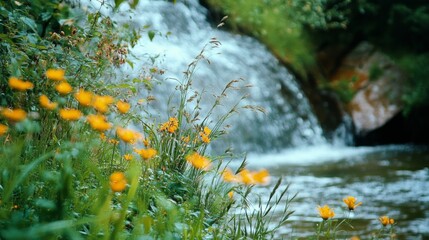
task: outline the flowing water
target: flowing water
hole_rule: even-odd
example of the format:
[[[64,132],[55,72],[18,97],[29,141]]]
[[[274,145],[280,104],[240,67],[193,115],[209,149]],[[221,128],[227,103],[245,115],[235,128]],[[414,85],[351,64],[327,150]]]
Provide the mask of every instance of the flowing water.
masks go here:
[[[379,231],[382,227],[378,220],[380,216],[386,215],[396,220],[395,228],[398,239],[429,239],[429,149],[415,146],[351,147],[336,147],[328,145],[292,149],[273,154],[252,154],[248,156],[249,167],[257,169],[263,167],[267,168],[273,176],[270,186],[256,188],[264,196],[268,196],[268,192],[278,177],[283,177],[286,184],[290,184],[289,194],[298,193],[297,198],[292,202],[291,209],[295,212],[290,219],[290,223],[279,231],[279,237],[289,238],[314,236],[316,224],[322,222],[318,215],[317,206],[327,204],[335,210],[337,220],[349,216],[348,210],[342,200],[346,196],[354,196],[363,203],[354,211],[351,223],[354,229],[343,225],[345,232],[340,232],[344,240],[357,235],[362,239],[368,239]]]
[[[291,74],[267,50],[264,46],[254,39],[219,30],[207,21],[206,16],[207,11],[194,0],[173,4],[166,1],[145,1],[141,0],[135,12],[128,12],[126,5],[121,6],[121,13],[115,16],[116,21],[129,23],[133,27],[142,28],[147,25],[158,31],[152,41],[144,37],[131,52],[136,57],[134,69],[128,68],[122,70],[131,77],[140,74],[136,70],[145,65],[144,59],[151,59],[158,66],[166,70],[163,79],[171,79],[154,86],[152,93],[159,101],[153,105],[155,112],[169,113],[166,97],[172,95],[173,89],[182,78],[187,66],[213,37],[220,41],[220,47],[208,50],[204,54],[211,60],[210,64],[202,63],[194,75],[193,87],[197,90],[205,90],[208,100],[203,107],[212,104],[211,94],[218,93],[230,80],[242,78],[254,87],[247,90],[229,94],[225,101],[225,109],[236,102],[243,94],[251,94],[243,103],[261,106],[266,109],[266,114],[258,114],[248,111],[242,112],[230,120],[231,127],[229,137],[213,142],[214,150],[225,148],[231,145],[239,152],[248,151],[249,168],[268,168],[272,175],[272,184],[281,175],[290,186],[289,194],[299,193],[290,209],[295,211],[287,225],[280,229],[278,237],[306,237],[315,233],[315,224],[319,222],[316,206],[327,204],[334,208],[337,219],[346,216],[342,199],[350,194],[364,203],[353,213],[352,223],[354,230],[347,229],[347,233],[367,239],[381,227],[377,219],[382,215],[387,215],[395,219],[397,223],[396,228],[399,239],[429,239],[429,152],[425,149],[409,146],[365,147],[348,147],[330,143],[326,140],[306,98]],[[254,188],[264,196],[268,196],[269,186]]]

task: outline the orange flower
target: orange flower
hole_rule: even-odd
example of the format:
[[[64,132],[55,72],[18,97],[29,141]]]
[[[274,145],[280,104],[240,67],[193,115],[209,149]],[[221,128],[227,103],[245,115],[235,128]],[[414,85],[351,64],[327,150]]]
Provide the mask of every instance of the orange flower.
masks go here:
[[[34,87],[33,83],[32,83],[28,81],[23,81],[15,77],[10,77],[8,83],[10,88],[20,91],[25,91],[33,88]]]
[[[335,214],[332,209],[329,209],[331,208],[327,205],[322,206],[324,207],[318,206],[318,208],[320,217],[324,220],[329,220],[327,219],[332,218],[336,215]]]
[[[131,154],[127,154],[123,155],[124,159],[128,161],[129,161],[133,159],[133,155]]]
[[[170,117],[168,122],[163,123],[160,127],[160,131],[168,131],[170,133],[174,133],[178,128],[178,122],[177,118],[171,117]]]
[[[52,110],[56,108],[58,104],[50,101],[46,95],[41,95],[39,98],[39,102],[42,107],[49,110]]]
[[[226,182],[237,182],[238,180],[237,176],[235,176],[233,172],[232,173],[231,169],[227,168],[228,169],[225,169],[222,173],[223,180]]]
[[[245,184],[247,185],[254,184],[255,182],[253,178],[253,174],[248,170],[246,169],[244,169],[238,173],[239,179],[240,182]]]
[[[149,140],[147,139],[143,139],[143,143],[145,147],[148,147],[150,144]]]
[[[68,83],[64,81],[56,85],[55,89],[60,93],[60,94],[65,95],[71,92],[72,90],[72,86]]]
[[[234,195],[234,192],[232,191],[231,190],[228,194],[229,198],[232,199]]]
[[[261,170],[257,172],[253,172],[252,176],[255,183],[258,184],[267,184],[269,181],[269,174],[268,170],[264,169]]]
[[[83,113],[76,109],[60,109],[59,112],[61,118],[68,121],[75,121],[79,119],[82,115],[82,114]]]
[[[387,217],[389,216],[383,216],[379,218],[379,220],[383,226],[392,225],[394,224],[394,219],[392,218]]]
[[[18,122],[23,120],[26,118],[27,114],[24,110],[20,109],[14,109],[4,108],[1,113],[5,117],[9,120],[14,122]]]
[[[211,164],[210,160],[207,158],[203,156],[202,156],[196,152],[186,156],[185,159],[195,167],[195,168],[203,170],[207,170],[210,168]]]
[[[100,134],[100,138],[102,141],[106,141],[107,138],[104,132],[103,132],[101,133]]]
[[[92,128],[97,131],[105,131],[111,128],[111,124],[106,121],[106,117],[102,115],[88,115],[87,118],[87,120]]]
[[[352,196],[347,196],[347,197],[343,199],[343,202],[347,205],[349,210],[351,211],[354,210],[354,209],[362,204],[362,202],[356,203],[356,198]]]
[[[153,158],[157,153],[157,151],[156,150],[152,148],[147,148],[149,149],[139,149],[134,151],[139,154],[144,160],[147,160]]]
[[[64,75],[65,75],[65,71],[62,69],[48,69],[45,74],[48,79],[56,81],[61,81],[65,80]]]
[[[131,106],[129,103],[121,101],[118,101],[116,105],[120,113],[124,114],[128,112]]]
[[[140,136],[141,135],[137,132],[132,130],[126,129],[119,127],[116,130],[116,132],[119,138],[123,141],[129,143],[134,143]]]
[[[8,126],[1,124],[0,125],[0,136],[4,135],[8,130]]]
[[[112,104],[114,100],[114,98],[110,96],[102,96],[96,95],[95,97],[94,95],[94,100],[92,104],[93,107],[98,111],[102,113],[106,113],[109,109],[108,109],[110,104]]]
[[[211,132],[211,130],[206,126],[205,126],[202,132],[199,133],[202,141],[205,143],[208,143],[206,144],[210,143],[211,139],[210,140],[209,136]]]
[[[91,104],[92,97],[92,93],[88,91],[82,90],[84,89],[79,89],[79,91],[78,92],[74,94],[75,99],[83,106],[90,106]]]
[[[112,173],[109,179],[110,179],[110,186],[113,192],[122,192],[126,187],[127,182],[125,177],[124,173],[120,172],[116,172]]]
[[[190,140],[190,136],[185,136],[187,137],[183,137],[181,138],[183,142],[187,144],[187,142],[188,144]]]

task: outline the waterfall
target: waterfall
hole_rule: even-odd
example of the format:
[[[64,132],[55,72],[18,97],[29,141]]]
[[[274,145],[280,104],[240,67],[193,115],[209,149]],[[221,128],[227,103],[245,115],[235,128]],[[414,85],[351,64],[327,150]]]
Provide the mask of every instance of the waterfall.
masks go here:
[[[322,130],[313,112],[307,99],[294,78],[263,45],[253,38],[226,32],[211,25],[207,20],[207,10],[195,0],[173,3],[166,1],[140,1],[135,11],[128,11],[129,7],[125,4],[121,5],[119,12],[114,15],[115,21],[128,23],[131,27],[142,28],[147,25],[158,33],[151,42],[145,35],[130,52],[136,57],[134,66],[143,66],[151,55],[156,65],[167,71],[160,77],[164,79],[182,79],[187,66],[208,42],[215,37],[221,44],[218,48],[208,51],[206,55],[211,63],[202,63],[194,74],[193,88],[200,91],[204,90],[207,100],[206,107],[213,101],[212,93],[217,95],[228,82],[234,79],[244,79],[245,83],[254,86],[243,92],[234,93],[230,92],[226,99],[223,110],[219,109],[220,113],[239,100],[242,94],[249,94],[249,97],[243,100],[244,105],[262,106],[265,110],[265,114],[244,110],[232,117],[227,124],[232,125],[227,136],[211,143],[213,150],[224,150],[230,146],[237,152],[260,152],[273,151],[292,147],[312,145],[326,142],[322,134]],[[178,81],[168,80],[159,85],[155,85],[151,93],[159,100],[153,106],[157,112],[164,114],[168,112],[166,101],[173,91]],[[125,67],[122,71],[131,75],[135,72],[137,67]]]

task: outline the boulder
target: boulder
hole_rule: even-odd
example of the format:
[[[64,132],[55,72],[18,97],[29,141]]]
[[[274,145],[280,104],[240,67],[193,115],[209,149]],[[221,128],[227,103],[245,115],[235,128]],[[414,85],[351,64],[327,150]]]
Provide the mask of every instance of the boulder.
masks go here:
[[[333,82],[348,79],[350,88],[354,93],[353,97],[346,107],[347,111],[351,116],[357,135],[364,135],[382,126],[400,112],[403,108],[404,104],[401,98],[404,92],[405,73],[387,56],[368,43],[365,42],[360,44],[344,58],[336,72],[332,78]]]

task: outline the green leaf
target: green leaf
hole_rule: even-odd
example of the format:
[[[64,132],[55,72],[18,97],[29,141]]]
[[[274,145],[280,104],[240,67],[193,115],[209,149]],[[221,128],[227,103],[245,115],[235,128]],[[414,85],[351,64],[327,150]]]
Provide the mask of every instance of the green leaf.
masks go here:
[[[130,66],[133,70],[134,68],[134,66],[133,62],[127,59],[126,61]]]
[[[37,26],[34,20],[30,18],[22,16],[21,18],[20,16],[21,21],[35,32],[37,33]]]
[[[125,1],[126,0],[115,0],[115,8],[118,8],[121,3]]]
[[[130,3],[130,7],[134,9],[135,9],[139,2],[139,0],[134,0]]]
[[[148,36],[150,40],[151,42],[155,36],[155,32],[154,31],[150,31],[148,32]]]

